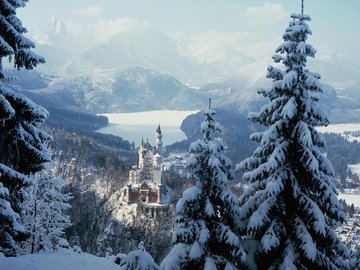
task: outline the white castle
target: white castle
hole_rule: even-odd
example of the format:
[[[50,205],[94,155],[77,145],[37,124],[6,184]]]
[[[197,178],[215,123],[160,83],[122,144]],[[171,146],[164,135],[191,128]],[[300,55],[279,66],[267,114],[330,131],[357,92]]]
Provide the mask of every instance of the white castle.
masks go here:
[[[125,202],[129,204],[140,202],[146,204],[154,203],[161,204],[166,189],[164,173],[164,166],[162,162],[163,155],[165,151],[162,140],[162,135],[160,125],[157,126],[156,133],[156,142],[154,148],[146,139],[146,142],[142,141],[138,149],[138,166],[133,166],[129,173],[129,178],[128,185],[122,189],[122,197]]]

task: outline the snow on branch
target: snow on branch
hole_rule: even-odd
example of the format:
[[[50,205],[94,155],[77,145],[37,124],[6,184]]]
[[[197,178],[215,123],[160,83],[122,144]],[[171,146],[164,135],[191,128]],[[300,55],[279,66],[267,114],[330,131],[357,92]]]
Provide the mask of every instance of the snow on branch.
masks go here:
[[[204,269],[209,270],[216,270],[218,269],[215,263],[211,257],[207,257],[205,261],[205,264]]]
[[[282,80],[282,88],[287,89],[291,89],[296,83],[298,79],[298,73],[294,70],[291,71],[285,74]]]
[[[294,13],[289,16],[293,19],[299,19],[301,21],[311,21],[311,17],[310,16],[305,14],[300,14]]]
[[[19,179],[22,183],[23,185],[27,186],[31,185],[32,181],[31,178],[19,173],[7,166],[1,163],[0,164],[0,174],[3,178],[5,176],[10,178],[11,179]]]
[[[0,194],[0,214],[2,217],[3,219],[4,217],[9,220],[10,220],[11,224],[16,232],[25,232],[25,228],[19,222],[20,218],[19,214],[14,211],[11,206],[8,200],[2,198],[1,193]],[[5,190],[1,182],[0,183],[0,192]]]
[[[315,261],[317,256],[317,249],[315,245],[314,241],[307,228],[303,221],[298,217],[295,218],[296,228],[295,226],[296,231],[295,232],[296,236],[300,242],[300,247],[303,251],[305,256],[311,261]]]
[[[15,117],[15,111],[12,107],[8,100],[2,95],[1,90],[1,81],[0,83],[0,115],[3,120],[7,120],[12,118]]]
[[[286,176],[286,171],[283,170],[283,169],[279,169],[276,171],[270,176],[266,185],[266,190],[270,196],[273,196],[278,194],[283,191],[284,187],[284,183],[283,183]]]
[[[288,53],[291,49],[291,48],[293,45],[293,43],[289,41],[286,41],[282,43],[275,51],[277,53],[282,53],[280,54]]]
[[[270,220],[269,213],[276,202],[276,197],[271,196],[261,203],[257,210],[252,214],[249,220],[248,225],[248,231],[252,231],[261,228],[266,224],[270,222]]]
[[[203,222],[200,222],[200,226],[199,239],[198,239],[201,244],[205,243],[209,240],[210,236],[210,232],[205,223],[205,222],[201,221]]]
[[[314,223],[314,228],[317,233],[323,236],[325,236],[326,232],[325,227],[325,219],[323,214],[320,208],[319,207],[310,197],[303,193],[301,193],[300,197],[299,202],[302,207],[307,210],[307,211],[310,215]]]
[[[0,38],[0,46],[1,50],[0,52],[0,56],[8,56],[9,54],[13,54],[14,52],[11,46],[1,37]]]
[[[255,132],[250,135],[250,140],[257,142],[260,142],[262,138],[263,134],[263,132]]]
[[[210,217],[214,216],[215,212],[215,211],[212,204],[211,203],[207,197],[206,201],[205,212],[206,213],[208,217]]]
[[[159,270],[182,270],[182,263],[184,262],[187,255],[189,249],[188,246],[182,243],[178,243],[171,249],[169,253],[164,259],[161,264],[159,268]]]
[[[266,198],[266,196],[267,192],[263,190],[259,190],[258,192],[254,192],[253,196],[244,196],[244,195],[239,198],[239,201],[245,203],[242,203],[242,207],[240,210],[240,217],[243,219],[250,217],[254,210],[258,208],[258,207]]]
[[[306,87],[311,90],[314,90],[321,89],[321,85],[318,78],[313,75],[314,74],[309,73],[305,73],[306,75],[306,79],[305,84],[306,82]]]
[[[294,262],[297,260],[298,260],[298,254],[296,254],[294,248],[292,244],[289,240],[287,240],[283,258],[283,262],[280,264],[279,269],[280,270],[295,270],[299,269],[295,266]]]
[[[280,242],[279,231],[278,226],[279,228],[279,221],[278,219],[274,219],[271,223],[270,225],[261,239],[261,241],[263,248],[266,253],[279,246]]]
[[[290,119],[294,118],[297,114],[298,110],[298,106],[296,102],[295,97],[291,97],[287,102],[283,108],[281,112],[281,117],[285,119]]]
[[[316,51],[316,49],[312,46],[313,45],[307,44],[303,41],[299,43],[298,44],[296,48],[296,52],[299,54],[305,55],[311,57],[315,57]]]
[[[195,240],[193,244],[191,246],[189,253],[189,257],[194,260],[195,258],[195,260],[201,258],[202,254],[203,256],[204,251],[202,247],[199,243],[199,242]]]
[[[271,78],[275,80],[282,80],[284,76],[284,72],[280,69],[276,68],[272,66],[269,66],[267,69],[267,78]],[[275,58],[280,61],[279,59],[283,60],[282,56],[281,56],[277,54],[275,55],[279,57]],[[274,54],[273,59],[275,56]]]
[[[313,143],[312,136],[311,132],[307,124],[302,121],[299,121],[296,128],[298,131],[298,135],[301,145],[304,147],[312,148],[313,147]]]
[[[180,212],[183,210],[184,204],[186,204],[197,199],[201,194],[201,190],[196,186],[189,188],[184,191],[183,194],[182,198],[179,200],[176,206],[176,212]]]

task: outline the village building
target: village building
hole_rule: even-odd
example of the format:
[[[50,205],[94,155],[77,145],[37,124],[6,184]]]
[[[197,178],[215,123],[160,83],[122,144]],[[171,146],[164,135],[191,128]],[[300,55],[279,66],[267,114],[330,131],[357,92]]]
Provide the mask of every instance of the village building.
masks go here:
[[[162,140],[162,134],[160,124],[156,130],[156,141],[155,146],[152,146],[147,139],[145,142],[143,139],[138,149],[138,166],[133,166],[129,173],[128,183],[122,190],[122,200],[128,204],[138,203],[149,204],[164,204],[163,198],[166,191],[166,183],[164,175],[164,170],[165,166],[162,161],[165,150]]]

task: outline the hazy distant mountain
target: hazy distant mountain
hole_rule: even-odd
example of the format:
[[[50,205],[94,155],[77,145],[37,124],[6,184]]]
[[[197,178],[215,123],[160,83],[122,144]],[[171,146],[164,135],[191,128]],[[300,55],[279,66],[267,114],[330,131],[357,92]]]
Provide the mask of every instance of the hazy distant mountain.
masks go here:
[[[270,85],[271,81],[265,78],[262,67],[264,67],[266,72],[266,64],[260,63],[254,63],[238,71],[238,75],[220,83],[209,84],[201,88],[200,91],[206,93],[213,98],[215,105],[221,107],[232,107],[239,111],[246,113],[250,111],[258,110],[263,103],[261,96],[257,94],[257,90]],[[251,73],[251,76],[247,75]]]
[[[353,59],[345,58],[334,53],[332,53],[325,57],[315,57],[315,60],[310,59],[309,64],[309,69],[320,74],[324,83],[328,84],[338,90],[343,90],[341,89],[347,88],[357,83],[360,77],[360,63],[354,61]]]
[[[214,106],[231,108],[245,113],[258,110],[266,100],[256,93],[259,88],[268,86],[272,83],[266,78],[267,66],[273,63],[270,56],[262,60],[256,55],[251,57],[236,47],[239,43],[223,40],[214,35],[209,38],[205,36],[194,39],[173,39],[162,33],[147,26],[130,27],[107,41],[81,53],[69,37],[64,24],[55,19],[49,19],[45,32],[38,35],[38,52],[44,55],[47,61],[47,65],[40,65],[39,70],[53,71],[59,75],[58,79],[40,75],[21,75],[18,83],[22,88],[30,90],[28,95],[41,104],[58,108],[100,113],[139,111],[161,109],[202,109],[208,98],[213,98]],[[321,98],[322,104],[329,110],[333,121],[345,121],[351,115],[352,122],[360,114],[356,110],[360,108],[360,99],[357,94],[357,86],[340,91],[340,87],[351,86],[360,76],[360,65],[330,52],[309,62],[310,69],[321,74],[324,82],[338,89],[337,94],[333,87],[327,87]],[[199,86],[197,90],[186,85]],[[68,75],[61,74],[62,70]]]
[[[106,42],[86,51],[79,56],[68,62],[65,67],[66,74],[75,74],[81,72],[86,72],[94,67],[99,67],[115,69],[121,69],[125,67],[139,66],[160,72],[169,74],[175,77],[185,84],[199,87],[209,83],[220,82],[235,76],[244,67],[255,62],[252,58],[239,51],[230,44],[225,44],[220,42],[210,43],[205,40],[192,41],[192,40],[181,41],[173,39],[162,33],[151,28],[143,27],[138,27],[133,29],[129,29],[118,34]]]
[[[36,47],[35,51],[46,59],[46,63],[37,67],[37,70],[49,74],[58,75],[62,74],[64,67],[71,59],[76,58],[80,54],[81,50],[82,44],[79,44],[79,41],[75,40],[69,35],[65,24],[60,20],[56,18],[52,17],[45,22],[43,31],[40,32],[30,33],[31,37],[34,41],[36,43]]]
[[[272,63],[271,57],[276,48],[268,48],[269,54],[263,58],[264,52],[257,52],[260,48],[256,40],[250,40],[240,33],[227,33],[218,34],[214,33],[202,34],[192,38],[182,37],[173,38],[148,26],[136,26],[130,27],[114,36],[109,40],[93,47],[94,41],[87,45],[84,40],[76,39],[61,21],[51,17],[44,27],[44,31],[40,33],[30,33],[37,44],[37,52],[46,58],[47,64],[38,66],[40,71],[58,74],[66,73],[72,75],[83,73],[87,73],[89,69],[96,67],[111,69],[123,69],[127,67],[140,66],[173,76],[185,84],[200,87],[212,83],[219,83],[235,78],[239,80],[256,81],[252,78],[260,76],[264,78],[266,74],[266,66]],[[337,89],[347,88],[354,84],[360,76],[360,64],[351,59],[346,59],[342,56],[333,52],[319,52],[319,56],[309,62],[310,69],[321,74],[323,78],[323,82],[332,86]],[[253,52],[250,48],[245,52],[240,49],[244,46],[248,48],[254,47]]]
[[[71,61],[67,64],[65,69],[67,73],[72,74],[79,72],[86,72],[89,68],[100,67],[116,69],[125,67],[140,66],[148,69],[152,69],[162,73],[166,73],[174,76],[184,82],[191,82],[195,79],[200,76],[200,68],[194,60],[181,54],[178,49],[175,41],[158,31],[148,28],[138,28],[119,33],[107,42],[99,45],[83,53],[77,58]]]
[[[360,107],[360,81],[358,82],[352,86],[345,89],[343,91],[339,91],[339,95],[344,99],[348,99],[349,101],[353,102],[354,106]]]
[[[223,81],[228,79],[239,73],[243,67],[256,62],[251,58],[230,45],[222,42],[208,42],[208,40],[199,40],[191,42],[183,44],[178,44],[184,54],[195,60],[200,67],[202,81],[206,83],[214,83]]]
[[[88,73],[68,78],[60,78],[53,81],[48,87],[41,89],[29,91],[26,94],[39,103],[47,107],[54,107],[96,113],[127,112],[166,109],[196,109],[206,104],[207,97],[205,97],[198,91],[187,87],[171,76],[140,67],[133,67],[120,70],[104,69],[100,68],[89,70]]]
[[[199,89],[189,88],[170,75],[160,73],[156,71],[140,67],[130,67],[119,70],[100,68],[89,69],[87,73],[82,74],[72,77],[64,77],[56,78],[43,75],[35,71],[8,72],[12,84],[19,88],[28,96],[36,102],[48,108],[54,108],[95,113],[129,112],[168,109],[179,110],[187,110],[200,109],[206,106],[208,98],[212,98],[214,106],[239,111],[246,114],[250,111],[258,111],[267,100],[257,93],[258,89],[271,86],[271,80],[267,79],[261,75],[261,64],[255,63],[242,70],[246,72],[251,71],[252,77],[238,76],[220,83],[209,84]],[[353,122],[360,120],[360,96],[356,86],[337,93],[333,87],[323,85],[324,91],[320,99],[321,104],[329,111],[331,122]]]
[[[255,63],[242,70],[243,74],[220,83],[210,84],[203,87],[199,91],[213,98],[214,105],[225,108],[232,108],[246,114],[251,111],[258,111],[268,100],[256,92],[260,89],[270,87],[272,82],[263,75],[261,75],[260,69],[262,65],[265,66],[265,63]],[[360,95],[356,89],[360,90],[360,87],[355,86],[346,90],[339,92],[329,85],[323,84],[323,92],[320,96],[320,104],[329,112],[329,118],[332,123],[358,122],[360,118]],[[252,76],[247,76],[247,74],[252,74]]]
[[[48,87],[51,82],[54,78],[53,77],[39,72],[35,70],[28,71],[28,70],[5,69],[4,71],[5,75],[8,79],[10,84],[16,87],[20,87],[20,89],[33,90],[35,90]]]

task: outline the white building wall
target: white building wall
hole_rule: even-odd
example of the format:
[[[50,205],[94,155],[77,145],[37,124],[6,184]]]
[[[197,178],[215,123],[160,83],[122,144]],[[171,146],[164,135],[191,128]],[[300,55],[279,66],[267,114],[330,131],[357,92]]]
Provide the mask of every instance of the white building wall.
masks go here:
[[[161,185],[162,171],[162,167],[160,166],[156,166],[155,168],[154,166],[153,175],[153,182],[157,187],[160,183]]]

